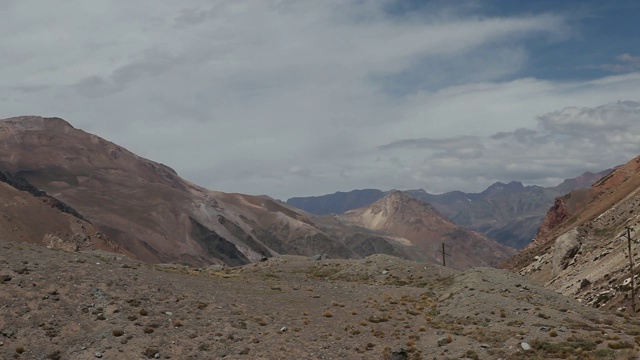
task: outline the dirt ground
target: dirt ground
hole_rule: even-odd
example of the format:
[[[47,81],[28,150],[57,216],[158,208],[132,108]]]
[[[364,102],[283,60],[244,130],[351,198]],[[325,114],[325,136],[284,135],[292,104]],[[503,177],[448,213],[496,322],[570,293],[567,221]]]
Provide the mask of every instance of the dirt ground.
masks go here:
[[[151,265],[133,261],[123,256],[104,252],[67,252],[29,244],[0,241],[0,358],[5,359],[318,359],[540,359],[564,358],[585,359],[637,359],[640,322],[623,314],[607,313],[584,306],[512,273],[496,269],[476,268],[462,273],[446,268],[376,254],[362,260],[313,260],[303,257],[283,256],[236,268],[215,266],[200,269],[174,265]]]

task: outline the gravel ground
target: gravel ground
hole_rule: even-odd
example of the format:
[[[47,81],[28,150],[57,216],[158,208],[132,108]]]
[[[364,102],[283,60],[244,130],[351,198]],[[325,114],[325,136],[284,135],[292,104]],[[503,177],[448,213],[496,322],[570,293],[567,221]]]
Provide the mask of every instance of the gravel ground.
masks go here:
[[[509,272],[485,268],[472,269],[462,273],[446,268],[377,255],[361,260],[311,260],[303,257],[283,256],[237,268],[212,267],[200,269],[174,265],[148,265],[106,252],[68,252],[27,244],[0,241],[0,358],[5,359],[302,359],[471,359],[636,358],[636,336],[640,335],[640,324],[637,320],[589,308]]]

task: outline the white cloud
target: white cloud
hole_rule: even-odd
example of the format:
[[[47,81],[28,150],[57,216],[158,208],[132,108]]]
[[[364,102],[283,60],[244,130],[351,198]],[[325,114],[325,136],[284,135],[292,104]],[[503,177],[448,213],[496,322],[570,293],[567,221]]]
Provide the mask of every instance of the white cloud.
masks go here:
[[[501,157],[494,160],[496,165],[459,175],[457,165],[499,154],[482,141],[468,142],[468,138],[482,139],[496,133],[536,127],[538,116],[571,106],[587,107],[640,97],[640,77],[631,73],[588,82],[565,83],[514,77],[528,64],[529,52],[525,43],[532,38],[559,41],[572,33],[562,17],[544,14],[524,17],[484,17],[447,8],[434,8],[429,13],[397,18],[383,12],[389,1],[291,1],[257,0],[218,1],[202,0],[173,1],[65,0],[52,7],[40,0],[24,0],[4,3],[0,18],[0,54],[0,101],[1,117],[29,114],[64,117],[76,126],[123,145],[137,153],[172,166],[188,179],[218,190],[268,194],[278,197],[323,193],[365,187],[426,187],[440,191],[475,188],[498,177],[485,171],[502,165]],[[380,152],[378,146],[408,139],[433,138],[441,143],[432,160],[419,143]],[[541,160],[529,168],[506,173],[541,176],[551,165]],[[442,139],[459,139],[445,145]],[[535,161],[533,152],[527,161]]]
[[[640,56],[634,56],[628,53],[624,53],[616,56],[617,63],[609,64],[605,64],[594,67],[601,69],[614,72],[626,72],[640,70]]]
[[[409,165],[409,168],[420,168],[424,173],[424,182],[430,184],[435,191],[446,190],[442,186],[447,179],[468,186],[475,185],[477,191],[496,181],[524,180],[530,184],[545,185],[557,185],[560,179],[578,175],[587,170],[598,171],[623,163],[640,153],[640,102],[627,101],[606,104],[592,108],[569,107],[539,116],[537,120],[537,126],[529,129],[521,128],[511,132],[500,132],[488,137],[480,136],[471,136],[443,139],[418,138],[397,141],[378,147],[383,152],[393,152],[398,149],[421,148],[425,157]],[[441,178],[440,182],[430,183],[431,178]],[[476,178],[480,173],[482,177]]]

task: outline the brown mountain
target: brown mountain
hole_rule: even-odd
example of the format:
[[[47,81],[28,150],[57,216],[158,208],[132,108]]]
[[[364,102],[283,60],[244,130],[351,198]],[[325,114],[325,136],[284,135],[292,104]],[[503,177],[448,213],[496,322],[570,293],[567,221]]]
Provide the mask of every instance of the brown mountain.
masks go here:
[[[195,185],[181,178],[169,167],[140,157],[117,145],[96,136],[75,128],[62,119],[27,116],[0,121],[0,170],[48,194],[73,208],[127,252],[144,261],[151,262],[177,262],[189,264],[224,263],[232,265],[242,264],[280,253],[287,253],[308,255],[323,252],[345,257],[356,255],[347,246],[331,238],[316,226],[309,217],[269,198],[211,191]]]
[[[446,243],[445,252],[452,254],[447,264],[460,269],[464,269],[474,266],[495,266],[498,262],[515,254],[515,250],[511,248],[500,244],[478,233],[460,227],[442,215],[431,205],[418,200],[401,191],[395,191],[369,206],[349,211],[337,216],[345,223],[359,226],[393,236],[410,244],[419,252],[430,258],[432,262],[441,262],[441,255],[442,243]]]
[[[639,229],[638,207],[640,203],[640,156],[619,167],[588,189],[577,190],[557,199],[554,206],[550,209],[534,241],[524,250],[501,266],[524,274],[566,295],[573,296],[591,305],[612,308],[630,305],[627,292],[630,288],[629,263],[627,243],[623,238],[627,226]],[[637,257],[637,245],[633,244],[634,257]],[[638,238],[634,231],[631,237]]]
[[[420,251],[432,249],[355,225],[346,225],[331,217],[316,217],[265,196],[230,194],[204,189],[181,178],[169,167],[138,156],[113,143],[94,135],[75,128],[62,119],[25,116],[0,121],[0,171],[13,180],[15,186],[29,188],[35,193],[40,193],[77,218],[86,220],[120,247],[122,251],[146,262],[161,263],[173,262],[195,265],[218,263],[241,265],[278,254],[310,255],[321,254],[345,258],[353,257],[360,258],[376,253],[383,253],[414,260],[434,259],[432,254],[425,255]],[[460,263],[472,266],[493,263],[503,258],[499,256],[495,261],[466,261]]]

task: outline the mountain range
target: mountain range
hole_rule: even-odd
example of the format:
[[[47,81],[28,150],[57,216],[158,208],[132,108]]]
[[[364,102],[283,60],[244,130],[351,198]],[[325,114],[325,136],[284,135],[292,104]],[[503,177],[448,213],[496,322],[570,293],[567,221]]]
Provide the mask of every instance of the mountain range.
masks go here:
[[[393,208],[399,204],[398,199],[386,203],[384,213],[394,215],[389,222],[396,221],[397,225],[380,228],[346,218],[312,215],[269,197],[224,193],[203,188],[179,177],[175,171],[167,166],[141,157],[107,140],[75,128],[63,119],[23,116],[0,121],[0,169],[8,185],[26,188],[53,202],[72,216],[89,224],[120,251],[142,261],[156,263],[179,263],[192,265],[215,264],[240,265],[282,254],[313,256],[319,254],[345,258],[360,258],[376,253],[384,253],[414,260],[436,262],[435,245],[447,242],[458,250],[450,265],[461,269],[481,265],[494,265],[514,254],[513,250],[483,236],[460,228],[444,218],[426,204],[399,197],[405,209],[413,209],[404,215]],[[427,220],[422,224],[402,218],[420,212],[437,220]],[[436,223],[444,226],[443,230],[424,228]],[[71,228],[66,239],[78,235]],[[26,237],[26,233],[13,236]]]
[[[459,191],[453,191],[442,194],[431,194],[422,189],[404,191],[409,195],[430,204],[439,212],[450,219],[459,226],[477,231],[505,245],[519,249],[524,248],[535,236],[549,208],[554,204],[555,198],[576,189],[588,187],[595,182],[610,173],[611,168],[597,173],[586,172],[578,177],[566,180],[554,187],[524,186],[521,182],[513,181],[509,183],[496,182],[480,193],[467,193]],[[370,204],[385,196],[390,192],[374,189],[364,189],[312,197],[296,197],[288,199],[286,203],[314,214],[340,213]]]

